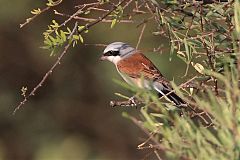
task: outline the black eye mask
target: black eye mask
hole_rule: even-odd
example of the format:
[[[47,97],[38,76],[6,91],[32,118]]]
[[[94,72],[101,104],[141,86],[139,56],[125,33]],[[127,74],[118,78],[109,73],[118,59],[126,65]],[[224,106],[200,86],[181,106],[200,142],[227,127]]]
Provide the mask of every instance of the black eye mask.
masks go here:
[[[119,51],[109,51],[105,53],[104,52],[104,56],[119,56],[120,55]]]

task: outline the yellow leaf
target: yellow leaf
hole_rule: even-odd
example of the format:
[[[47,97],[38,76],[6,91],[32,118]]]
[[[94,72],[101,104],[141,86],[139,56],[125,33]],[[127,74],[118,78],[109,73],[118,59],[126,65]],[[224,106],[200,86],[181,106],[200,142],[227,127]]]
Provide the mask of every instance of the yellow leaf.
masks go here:
[[[181,51],[177,51],[177,54],[182,55],[180,56],[185,57],[185,54]]]
[[[194,62],[191,62],[192,66],[196,69],[195,70],[201,74],[204,74],[203,70],[204,72],[204,67],[200,64],[198,63],[194,64]]]

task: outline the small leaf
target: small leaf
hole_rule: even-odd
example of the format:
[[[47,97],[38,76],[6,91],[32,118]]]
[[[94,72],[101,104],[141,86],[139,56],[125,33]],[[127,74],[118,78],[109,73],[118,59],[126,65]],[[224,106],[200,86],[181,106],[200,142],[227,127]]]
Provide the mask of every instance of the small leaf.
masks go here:
[[[22,94],[21,95],[25,97],[26,97],[27,87],[24,87],[24,85],[21,89]]]
[[[32,9],[34,10],[30,12],[35,15],[36,15],[41,13],[41,9],[39,8],[37,9]]]
[[[186,52],[187,57],[187,61],[190,62],[191,60],[191,51],[188,43],[185,37],[184,40],[184,44]]]
[[[122,112],[122,116],[125,118],[130,118],[129,114],[126,112]]]
[[[177,54],[183,57],[185,57],[185,54],[181,51],[177,51]]]
[[[193,94],[193,90],[194,90],[191,86],[190,91],[190,96],[194,95]]]
[[[61,29],[60,33],[61,37],[63,40],[64,41],[66,41],[66,36],[65,31],[64,33]]]
[[[194,62],[191,62],[192,66],[196,69],[195,70],[201,74],[204,74],[203,70],[204,72],[204,67],[200,64],[198,63],[194,64]]]
[[[75,40],[79,40],[79,36],[77,35],[73,35],[73,39]]]
[[[130,97],[128,97],[120,93],[113,93],[116,95],[122,98],[126,99],[130,99]]]
[[[48,3],[45,4],[50,7],[55,6],[61,3],[63,1],[61,0],[52,1],[54,0],[48,0]]]
[[[83,38],[79,33],[79,38],[81,43],[85,42],[84,41]]]
[[[117,19],[113,19],[111,24],[111,28],[113,28],[117,21]]]

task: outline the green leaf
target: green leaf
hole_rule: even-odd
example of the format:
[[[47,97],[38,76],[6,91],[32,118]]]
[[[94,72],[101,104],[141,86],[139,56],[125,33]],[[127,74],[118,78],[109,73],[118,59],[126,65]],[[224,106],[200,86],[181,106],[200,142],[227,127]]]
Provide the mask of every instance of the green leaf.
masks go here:
[[[189,62],[190,64],[191,58],[191,54],[189,46],[187,41],[185,37],[183,41],[184,43],[185,49],[187,58],[187,62]]]
[[[60,35],[64,42],[67,40],[66,33],[65,32],[61,30],[60,33]]]
[[[79,35],[74,35],[72,36],[74,40],[79,40],[80,39]]]
[[[84,41],[83,38],[79,33],[79,38],[81,43],[85,42]]]
[[[49,1],[45,4],[48,6],[52,7],[57,5],[61,3],[63,1],[61,0],[55,0],[57,1],[51,0],[47,0]]]
[[[126,112],[122,112],[122,116],[125,118],[130,118],[129,114]]]
[[[115,25],[117,21],[117,19],[113,19],[111,25],[111,27],[112,29]]]
[[[41,9],[39,8],[38,9],[34,9],[30,12],[35,15],[36,15],[41,13]]]

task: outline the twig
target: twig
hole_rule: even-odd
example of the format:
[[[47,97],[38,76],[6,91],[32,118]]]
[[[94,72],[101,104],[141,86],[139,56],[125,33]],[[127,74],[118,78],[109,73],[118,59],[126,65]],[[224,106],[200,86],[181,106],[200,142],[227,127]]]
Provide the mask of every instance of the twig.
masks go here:
[[[123,10],[124,9],[130,5],[130,3],[134,0],[130,0],[123,6]]]
[[[140,159],[142,160],[148,160],[149,158],[153,153],[154,152],[147,152],[144,156],[144,157]]]
[[[138,100],[134,100],[134,103],[133,101],[129,99],[130,100],[124,101],[110,101],[110,106],[113,107],[118,107],[116,106],[123,107],[131,107],[129,106],[133,107],[144,103],[143,101]]]
[[[157,156],[158,160],[162,160],[162,159],[157,151],[158,150],[154,150],[155,155]]]
[[[136,47],[137,50],[142,39],[143,35],[144,32],[146,27],[146,23],[145,22],[143,26],[140,34],[138,40]]]
[[[212,58],[210,57],[212,57],[207,47],[207,45],[204,38],[202,37],[201,39],[204,47],[206,51],[209,63],[210,66],[213,71],[214,69],[214,67],[212,63]],[[200,9],[200,16],[201,14],[200,20],[202,35],[204,33],[203,20],[203,16],[202,18],[203,12],[203,7],[201,4]]]
[[[101,3],[97,2],[92,2],[94,3],[83,4],[75,6],[75,8],[80,8],[84,6],[88,7],[91,6],[99,5]]]
[[[79,9],[66,20],[58,27],[60,27],[64,26],[76,16],[84,12],[82,11],[85,7],[84,5],[83,7]]]
[[[89,10],[100,11],[104,12],[108,12],[110,10],[103,9],[101,8],[91,7],[87,9]]]
[[[79,22],[75,22],[74,30],[77,30],[73,32],[73,31],[69,34],[68,39],[71,39],[72,38],[74,33],[77,31],[78,23]]]
[[[188,36],[189,30],[191,29],[193,22],[194,19],[199,8],[198,7],[197,5],[196,8],[191,20],[191,21],[186,32],[185,37],[186,39]]]
[[[83,4],[83,6],[82,4],[80,8],[79,6],[79,9],[73,14],[68,16],[70,17],[62,23],[59,27],[65,26],[70,20],[75,19],[73,18],[82,13],[84,13],[83,10],[84,9],[88,6],[90,5],[88,4]],[[98,3],[91,3],[91,5],[92,5],[96,6],[100,4]],[[55,14],[58,13],[55,9],[54,12]],[[94,21],[96,21],[95,19]]]
[[[87,22],[93,22],[97,20],[98,19],[93,18],[89,18],[77,16],[76,15],[72,17],[73,19],[77,20],[81,20]],[[61,13],[55,10],[54,9],[54,14],[67,17],[71,17],[71,15]],[[134,23],[134,21],[132,20],[121,20],[118,22],[125,23]],[[107,23],[112,23],[112,20],[104,19],[100,22]]]
[[[106,47],[108,45],[104,44],[86,44],[86,43],[83,45],[87,46],[91,46],[102,47]]]

